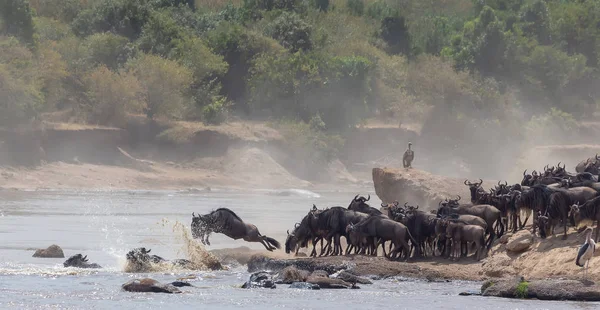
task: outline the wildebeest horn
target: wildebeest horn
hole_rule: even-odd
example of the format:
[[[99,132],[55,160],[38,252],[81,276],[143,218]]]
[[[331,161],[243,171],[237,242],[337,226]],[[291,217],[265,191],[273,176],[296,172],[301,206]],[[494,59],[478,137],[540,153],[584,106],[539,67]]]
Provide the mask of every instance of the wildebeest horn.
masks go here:
[[[524,178],[526,175],[526,173],[527,169],[525,169],[523,173]]]
[[[469,180],[465,179],[464,184],[465,185],[467,185],[468,187],[467,181]]]
[[[87,255],[86,254],[83,258],[83,260],[86,260],[87,259]]]
[[[479,187],[483,182],[482,179],[480,179]]]
[[[415,209],[416,211],[419,207],[419,206],[418,204]]]
[[[353,201],[356,201],[359,195],[358,193],[353,199]]]
[[[505,182],[505,186],[508,186],[508,184],[506,180]]]
[[[442,202],[442,200],[440,200],[438,204],[438,206],[441,206]]]
[[[498,181],[497,185],[500,186],[500,181]]]
[[[407,207],[407,203],[409,202],[405,202],[404,207]]]
[[[461,200],[461,196],[459,195],[457,195],[458,199],[457,201]]]
[[[301,224],[299,223],[295,223],[295,228],[299,227]]]
[[[381,207],[387,207],[387,205],[386,204],[382,202],[381,205]]]
[[[368,194],[368,198],[364,201],[369,201],[370,199],[370,194]]]
[[[595,156],[596,160],[600,160],[599,156],[598,155],[597,153]]]
[[[195,212],[194,213],[193,211],[192,216],[195,217]]]
[[[290,234],[288,229],[287,231],[287,235],[289,235]]]

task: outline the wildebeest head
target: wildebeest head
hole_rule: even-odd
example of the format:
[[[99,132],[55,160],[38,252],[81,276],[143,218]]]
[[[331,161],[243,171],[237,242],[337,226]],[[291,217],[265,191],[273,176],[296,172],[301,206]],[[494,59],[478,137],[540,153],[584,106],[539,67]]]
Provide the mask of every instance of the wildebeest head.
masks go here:
[[[538,222],[537,224],[539,228],[540,237],[544,240],[547,236],[547,231],[549,227],[550,221],[549,217],[544,215],[539,211],[538,212],[538,216],[537,218]]]
[[[478,192],[484,192],[483,188],[480,188],[483,182],[480,178],[480,182],[479,183],[477,182],[473,183],[466,180],[464,182],[465,185],[468,186],[471,194],[471,201],[476,201]]]
[[[370,207],[366,202],[370,200],[370,194],[369,194],[367,199],[363,196],[356,195],[352,200],[348,207],[349,210],[358,211],[362,210],[362,209]]]
[[[296,223],[295,226],[294,230],[290,233],[289,229],[288,231],[287,229],[287,235],[285,245],[285,252],[288,254],[293,251],[295,251],[298,243],[298,239],[296,235],[297,230],[300,225],[300,223]]]
[[[72,256],[63,263],[64,268],[65,267],[69,267],[88,268],[102,268],[97,264],[92,264],[88,263],[87,254],[85,257],[81,254],[77,254]]]

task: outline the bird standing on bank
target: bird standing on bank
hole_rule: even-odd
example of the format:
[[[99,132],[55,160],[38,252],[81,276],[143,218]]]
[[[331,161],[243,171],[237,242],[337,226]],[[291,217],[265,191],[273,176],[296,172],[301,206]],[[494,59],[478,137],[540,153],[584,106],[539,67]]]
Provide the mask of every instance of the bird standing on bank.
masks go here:
[[[579,249],[576,261],[576,265],[580,267],[585,267],[584,272],[584,280],[587,276],[587,270],[589,266],[589,262],[593,256],[595,251],[595,241],[591,238],[592,234],[593,228],[589,227],[582,233],[586,233],[586,240],[584,244]]]
[[[411,150],[411,146],[412,144],[410,141],[408,144],[408,149],[404,152],[403,159],[403,167],[406,168],[412,168],[411,164],[414,158],[414,151]]]

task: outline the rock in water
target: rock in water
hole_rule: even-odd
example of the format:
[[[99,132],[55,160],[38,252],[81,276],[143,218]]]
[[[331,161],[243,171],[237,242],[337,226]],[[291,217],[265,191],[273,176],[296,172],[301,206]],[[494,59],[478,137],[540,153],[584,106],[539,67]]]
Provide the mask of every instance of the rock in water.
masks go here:
[[[368,279],[361,277],[355,275],[349,272],[345,271],[341,271],[335,278],[342,280],[349,283],[369,284],[373,283]]]
[[[32,257],[49,258],[65,258],[64,253],[62,249],[57,245],[53,244],[46,249],[39,249],[34,253]]]
[[[320,289],[319,285],[310,283],[302,282],[293,282],[289,287],[289,288],[302,289],[314,290],[318,290]]]
[[[122,289],[129,292],[143,292],[166,293],[181,293],[181,291],[171,283],[165,284],[159,282],[153,279],[147,278],[143,278],[141,279],[134,279],[127,282],[122,285]]]
[[[272,288],[272,289],[276,288],[276,286],[270,274],[264,271],[260,271],[262,272],[257,272],[252,274],[250,277],[249,281],[248,281],[242,285],[242,288]]]

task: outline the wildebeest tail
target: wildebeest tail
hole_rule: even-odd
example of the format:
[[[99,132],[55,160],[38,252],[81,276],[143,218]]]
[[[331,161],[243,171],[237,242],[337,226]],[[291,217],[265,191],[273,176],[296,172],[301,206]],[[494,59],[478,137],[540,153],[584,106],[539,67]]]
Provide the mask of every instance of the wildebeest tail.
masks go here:
[[[419,246],[419,244],[417,240],[416,240],[410,232],[411,231],[407,228],[406,230],[409,238],[410,238],[411,242],[416,246]]]
[[[270,237],[264,236],[267,242],[272,245],[274,246],[278,249],[282,248],[281,247],[280,243],[275,239]]]

